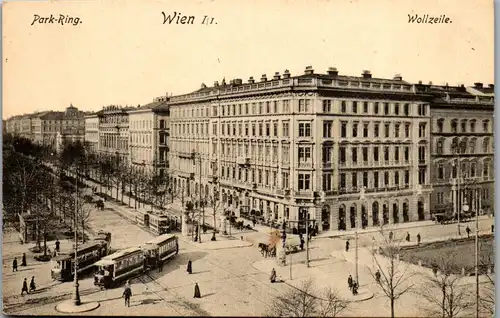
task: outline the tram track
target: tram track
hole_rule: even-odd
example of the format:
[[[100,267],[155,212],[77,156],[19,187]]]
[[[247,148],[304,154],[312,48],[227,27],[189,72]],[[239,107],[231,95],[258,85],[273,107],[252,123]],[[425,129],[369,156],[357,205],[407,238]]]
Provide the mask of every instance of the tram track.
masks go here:
[[[165,292],[169,294],[174,298],[173,302],[176,303],[180,304],[188,312],[182,312],[174,307],[174,305],[170,304],[170,307],[180,316],[192,316],[194,312],[197,316],[206,317],[211,315],[200,308],[196,308],[192,305],[196,305],[186,300],[182,297],[168,289],[160,283],[153,277],[150,274],[146,273],[136,278],[145,285],[147,289],[150,289],[152,293],[162,300],[167,304],[172,302],[172,301],[161,295],[160,296],[160,292]],[[151,288],[146,284],[152,283],[161,288],[161,290],[157,291]],[[146,281],[145,277],[146,278],[150,281]]]

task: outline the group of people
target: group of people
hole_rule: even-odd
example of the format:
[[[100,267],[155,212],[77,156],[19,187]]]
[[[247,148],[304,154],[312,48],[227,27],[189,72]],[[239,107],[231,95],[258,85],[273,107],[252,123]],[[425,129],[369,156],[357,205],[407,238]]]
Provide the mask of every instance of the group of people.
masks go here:
[[[16,256],[13,261],[13,272],[17,272],[18,270],[18,262]],[[24,252],[22,256],[22,261],[21,266],[26,267],[27,265],[26,259],[26,255]]]
[[[409,242],[411,241],[411,237],[409,232],[407,232],[405,238],[406,241]],[[421,241],[421,236],[419,232],[416,237],[417,239],[417,244],[419,245]],[[394,237],[394,235],[392,231],[390,231],[389,234],[389,241],[392,241]]]
[[[21,295],[24,295],[24,293],[28,294],[36,290],[35,278],[33,275],[30,284],[28,289],[27,277],[26,279],[25,277],[22,286]],[[18,262],[16,257],[15,257],[12,264],[13,268],[13,272],[18,272]],[[23,253],[21,262],[21,266],[25,267],[27,266],[26,255],[27,254]]]
[[[353,279],[351,275],[349,275],[348,280],[348,286],[351,291],[353,295],[357,295],[358,294],[358,290],[359,286],[357,281]]]

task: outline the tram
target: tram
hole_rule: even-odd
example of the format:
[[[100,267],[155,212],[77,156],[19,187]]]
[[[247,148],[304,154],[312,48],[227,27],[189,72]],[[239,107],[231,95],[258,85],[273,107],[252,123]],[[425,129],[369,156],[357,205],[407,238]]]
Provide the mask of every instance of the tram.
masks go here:
[[[176,235],[168,234],[163,234],[147,242],[143,248],[144,253],[146,262],[145,266],[147,270],[161,266],[164,262],[178,254],[179,246],[178,239]]]
[[[136,217],[136,221],[138,225],[145,228],[155,235],[160,235],[168,233],[172,222],[171,218],[164,214],[160,213],[156,213],[152,211],[137,211]]]
[[[139,247],[131,247],[114,253],[105,257],[93,264],[98,267],[97,272],[94,277],[94,285],[108,289],[117,286],[120,282],[145,271],[145,259],[143,250]]]
[[[77,273],[83,272],[93,267],[94,263],[109,253],[109,242],[106,240],[96,240],[89,243],[79,246],[77,252]],[[74,261],[75,257],[75,253],[74,252],[67,254],[61,254],[51,259],[51,276],[53,280],[66,281],[70,281],[74,275],[75,266]],[[108,232],[110,240],[111,235]]]

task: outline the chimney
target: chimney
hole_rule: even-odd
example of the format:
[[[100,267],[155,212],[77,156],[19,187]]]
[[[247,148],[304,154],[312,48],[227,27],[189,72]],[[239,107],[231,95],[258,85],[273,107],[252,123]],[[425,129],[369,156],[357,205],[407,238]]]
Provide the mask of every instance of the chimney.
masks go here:
[[[280,79],[280,75],[279,72],[275,72],[275,75],[273,76],[273,80],[279,80]]]
[[[422,85],[422,81],[420,79],[418,82],[419,85]]]
[[[267,81],[267,77],[266,74],[263,74],[261,77],[261,82],[266,82]]]
[[[236,78],[238,79],[234,79],[234,85],[241,85],[242,83],[242,79]]]
[[[393,78],[393,79],[398,81],[402,81],[402,77],[401,74],[395,74]]]
[[[364,70],[362,73],[362,77],[365,78],[372,78],[371,72],[368,70]]]
[[[327,75],[333,76],[337,76],[338,74],[337,68],[333,67],[329,67],[327,73],[329,74]]]
[[[234,80],[230,80],[229,85],[234,85]]]
[[[314,74],[314,70],[313,70],[312,66],[306,66],[305,71],[304,70],[305,75],[310,75]]]
[[[248,83],[250,84],[254,84],[255,82],[255,81],[252,75],[250,78],[249,76]]]
[[[290,78],[290,73],[288,69],[284,71],[283,75],[283,79],[287,79]]]
[[[218,87],[219,86],[219,82],[218,81],[214,81],[214,87]]]
[[[206,88],[206,86],[203,82],[201,85],[202,90],[204,88]]]
[[[474,83],[474,87],[480,89],[484,88],[483,87],[483,83],[479,82],[475,82],[477,83]]]
[[[430,80],[428,85],[433,85],[433,82],[431,81]]]
[[[494,89],[494,84],[489,84],[488,87],[492,89]]]

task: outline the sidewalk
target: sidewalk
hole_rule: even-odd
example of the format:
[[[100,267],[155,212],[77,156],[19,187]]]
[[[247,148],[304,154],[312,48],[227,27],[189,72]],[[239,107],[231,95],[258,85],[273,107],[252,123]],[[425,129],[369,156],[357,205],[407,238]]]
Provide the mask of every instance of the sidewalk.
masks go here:
[[[409,222],[405,223],[389,224],[382,226],[374,227],[370,227],[363,229],[358,229],[358,234],[361,234],[378,232],[382,229],[385,231],[396,231],[408,229],[435,226],[457,225],[459,223],[455,223],[443,225],[430,220],[424,221]],[[344,231],[338,230],[334,230],[323,232],[317,235],[316,238],[320,239],[325,238],[334,238],[344,236],[352,236],[356,233],[355,229],[350,229]],[[479,221],[484,220],[493,219],[485,215],[479,217]],[[475,221],[475,219],[472,219],[468,222],[462,222],[461,224],[471,223]]]

